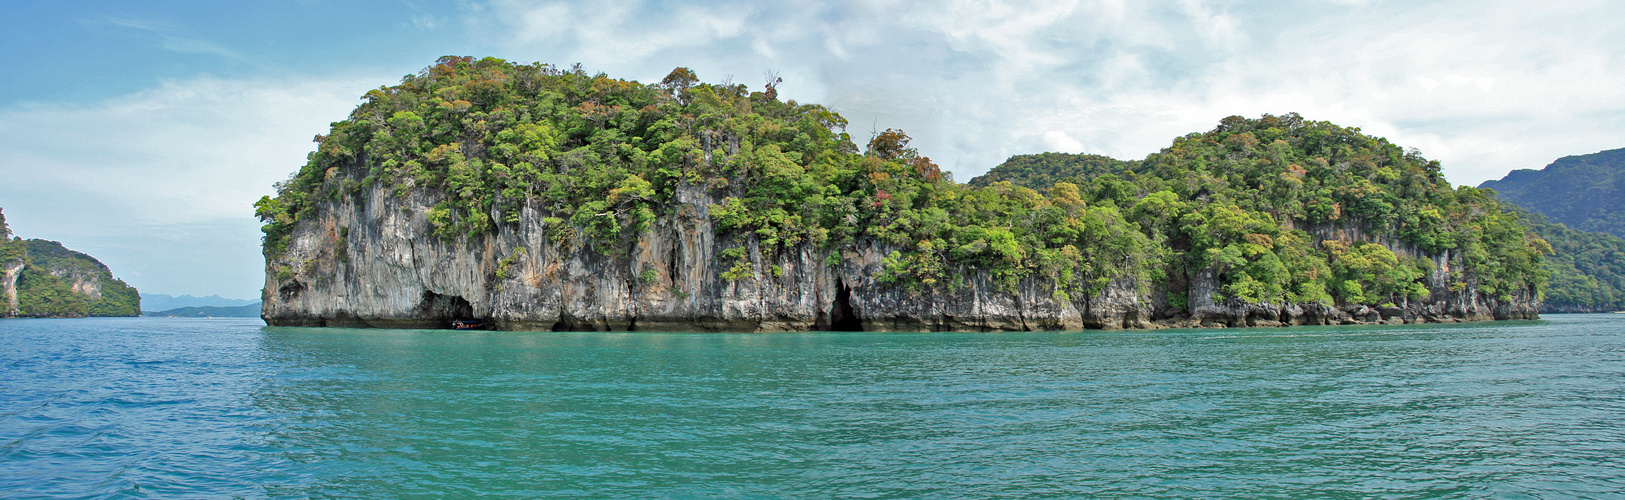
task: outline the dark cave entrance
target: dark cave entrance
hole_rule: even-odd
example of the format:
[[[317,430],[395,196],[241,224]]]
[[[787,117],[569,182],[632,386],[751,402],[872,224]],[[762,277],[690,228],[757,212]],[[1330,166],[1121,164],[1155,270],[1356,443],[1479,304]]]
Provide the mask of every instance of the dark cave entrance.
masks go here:
[[[569,332],[582,331],[572,320],[562,315],[559,320],[555,322],[551,329],[554,332]]]
[[[481,318],[475,317],[472,306],[467,300],[460,296],[438,294],[425,289],[418,308],[419,317],[436,323],[437,327],[446,329],[457,328],[457,322],[473,322],[474,326],[481,328],[489,327],[488,322]]]
[[[850,288],[838,280],[836,294],[830,315],[829,331],[863,331],[862,321],[853,310],[850,303]]]

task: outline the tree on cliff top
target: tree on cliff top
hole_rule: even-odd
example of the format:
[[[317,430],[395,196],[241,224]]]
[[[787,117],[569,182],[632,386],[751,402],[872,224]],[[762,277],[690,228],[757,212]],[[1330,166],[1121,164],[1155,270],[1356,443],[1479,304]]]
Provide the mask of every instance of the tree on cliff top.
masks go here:
[[[1119,173],[1133,166],[1134,162],[1119,160],[1101,155],[1046,152],[1042,153],[1012,156],[1003,163],[991,169],[986,173],[971,179],[968,183],[973,186],[986,186],[998,181],[1006,181],[1014,184],[1036,189],[1044,189],[1058,182],[1069,182],[1075,184],[1086,183],[1088,179],[1109,173]]]
[[[7,223],[2,209],[0,209],[0,267],[4,267],[14,265],[24,259],[26,255],[21,242],[14,240],[10,229]]]

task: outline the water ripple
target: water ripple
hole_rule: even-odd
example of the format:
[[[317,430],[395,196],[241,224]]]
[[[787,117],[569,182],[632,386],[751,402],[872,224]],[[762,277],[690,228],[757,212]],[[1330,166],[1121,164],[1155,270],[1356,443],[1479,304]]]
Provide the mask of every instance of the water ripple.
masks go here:
[[[0,497],[9,498],[565,497],[690,498],[829,497],[886,498],[1046,497],[1449,498],[1619,498],[1625,477],[1625,317],[1563,314],[1544,321],[1472,325],[1008,334],[580,334],[264,328],[252,321],[128,319],[0,321]]]

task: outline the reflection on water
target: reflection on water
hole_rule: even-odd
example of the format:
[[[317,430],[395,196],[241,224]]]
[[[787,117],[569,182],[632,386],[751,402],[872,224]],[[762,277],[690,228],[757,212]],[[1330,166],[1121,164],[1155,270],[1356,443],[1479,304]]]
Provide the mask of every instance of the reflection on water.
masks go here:
[[[1317,497],[1604,496],[1625,488],[1625,317],[1566,314],[1535,322],[1432,326],[1046,333],[794,334],[541,333],[265,328],[249,321],[142,320],[0,321],[0,497],[112,495],[289,497],[510,496],[663,497],[975,497],[996,496]]]

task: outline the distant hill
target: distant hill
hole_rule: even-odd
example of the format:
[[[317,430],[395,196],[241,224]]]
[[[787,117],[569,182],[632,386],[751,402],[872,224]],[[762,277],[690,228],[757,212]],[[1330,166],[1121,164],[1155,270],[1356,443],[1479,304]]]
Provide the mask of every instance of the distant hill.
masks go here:
[[[1551,220],[1575,229],[1608,233],[1625,238],[1625,148],[1584,155],[1569,156],[1556,160],[1541,170],[1517,169],[1501,179],[1483,182],[1479,187],[1493,189],[1500,198],[1545,215]]]
[[[214,295],[203,297],[196,297],[189,295],[174,296],[165,294],[145,294],[141,295],[143,311],[165,311],[176,308],[209,306],[216,307],[235,307],[258,303],[258,300],[240,299],[229,299]]]
[[[1589,154],[1562,157],[1540,170],[1522,169],[1511,172],[1502,179],[1483,182],[1480,187],[1494,190],[1498,198],[1516,205],[1535,233],[1553,247],[1554,254],[1546,258],[1543,265],[1550,275],[1541,312],[1599,312],[1625,310],[1625,238],[1625,176],[1625,148]]]
[[[1116,174],[1133,168],[1140,162],[1121,160],[1099,155],[1046,152],[1037,154],[1016,155],[982,175],[971,179],[968,184],[972,186],[984,187],[1000,181],[1034,189],[1046,189],[1057,182],[1068,182],[1081,185],[1093,178],[1105,174]]]
[[[109,268],[98,260],[86,254],[68,249],[58,242],[38,239],[24,240],[11,234],[3,213],[0,213],[0,317],[37,317],[135,316],[140,314],[140,296],[137,290],[121,280],[114,278]]]
[[[1543,214],[1530,212],[1514,207],[1531,226],[1534,232],[1552,246],[1553,254],[1545,257],[1542,264],[1550,276],[1541,309],[1542,313],[1605,312],[1625,310],[1625,239],[1606,233],[1583,231],[1550,221]]]
[[[226,307],[212,306],[190,306],[155,312],[143,312],[143,316],[152,317],[254,317],[260,317],[261,303],[257,301],[247,305]]]

